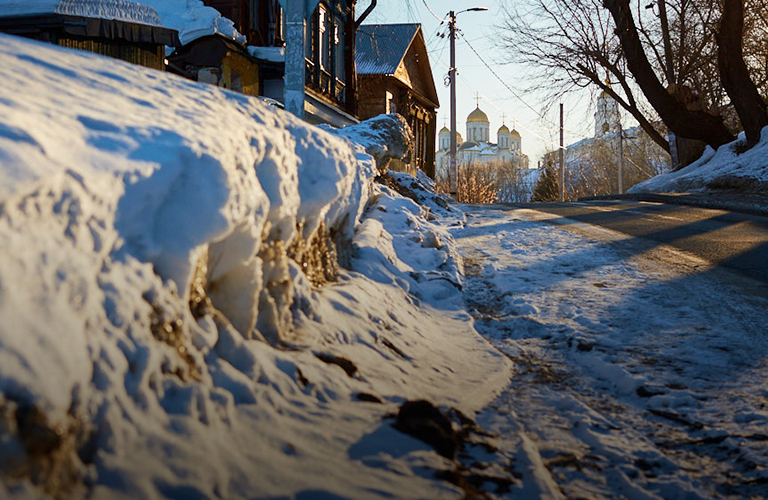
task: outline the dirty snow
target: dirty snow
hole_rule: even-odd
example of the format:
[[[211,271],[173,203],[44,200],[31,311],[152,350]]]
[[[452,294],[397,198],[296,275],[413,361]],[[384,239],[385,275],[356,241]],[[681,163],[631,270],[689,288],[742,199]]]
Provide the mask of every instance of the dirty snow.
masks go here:
[[[347,138],[313,127],[256,99],[92,54],[0,35],[0,318],[0,498],[46,498],[43,488],[54,488],[59,497],[120,498],[462,498],[462,490],[435,477],[437,472],[456,466],[423,443],[394,430],[388,417],[407,399],[427,399],[471,414],[492,400],[508,382],[510,362],[477,334],[463,301],[460,259],[442,217],[374,182],[375,160]],[[343,264],[335,282],[312,286],[288,250],[322,238],[335,240]],[[31,465],[42,450],[58,460],[52,474]]]

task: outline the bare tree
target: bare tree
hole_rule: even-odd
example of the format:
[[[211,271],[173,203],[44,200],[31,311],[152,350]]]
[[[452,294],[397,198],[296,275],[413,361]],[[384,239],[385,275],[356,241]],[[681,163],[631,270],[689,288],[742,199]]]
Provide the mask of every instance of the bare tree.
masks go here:
[[[669,92],[661,82],[648,59],[630,8],[629,0],[604,0],[604,5],[610,12],[616,25],[616,30],[628,68],[647,99],[667,126],[678,136],[703,141],[715,148],[733,140],[733,135],[725,126],[721,117],[700,110],[692,109]]]
[[[765,105],[760,95],[768,93],[768,0],[518,0],[515,7],[507,6],[502,41],[517,62],[525,62],[538,67],[536,83],[546,82],[556,98],[576,87],[594,86],[607,93],[636,120],[647,134],[665,150],[670,151],[659,118],[675,136],[689,139],[686,146],[679,145],[682,165],[694,160],[704,143],[717,147],[732,140],[735,132],[743,128],[748,131],[750,145],[757,140],[766,116]],[[604,80],[606,74],[615,85],[611,85]]]
[[[724,0],[723,10],[720,25],[720,29],[717,37],[719,47],[718,56],[719,68],[723,85],[735,108],[745,132],[748,145],[754,145],[759,141],[762,128],[768,125],[768,115],[765,103],[751,77],[743,55],[744,0]]]
[[[607,93],[638,122],[645,132],[661,147],[668,151],[669,145],[661,130],[654,110],[648,106],[628,71],[619,42],[611,21],[600,0],[522,0],[514,6],[505,5],[505,19],[501,28],[500,42],[508,49],[511,60],[528,64],[537,69],[536,84],[546,86],[553,91],[552,97],[559,97],[576,88],[596,87]],[[612,85],[605,80],[608,75],[617,85]]]
[[[478,163],[463,164],[459,168],[457,186],[457,201],[460,203],[494,203],[499,199],[495,188],[495,177],[493,169],[487,165]],[[439,175],[436,182],[436,191],[439,193],[449,193],[450,189],[448,177],[444,175]]]
[[[618,134],[595,139],[582,146],[582,151],[577,152],[566,164],[566,189],[569,199],[576,199],[587,196],[596,196],[613,194],[618,192],[619,139]],[[623,189],[627,189],[638,183],[667,171],[670,166],[670,159],[668,154],[637,129],[632,129],[625,136],[623,146]]]

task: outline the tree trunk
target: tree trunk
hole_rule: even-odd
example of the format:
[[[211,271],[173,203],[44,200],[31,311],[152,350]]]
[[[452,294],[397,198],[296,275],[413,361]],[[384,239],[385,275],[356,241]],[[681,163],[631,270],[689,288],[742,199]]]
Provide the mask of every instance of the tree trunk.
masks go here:
[[[628,67],[645,96],[667,126],[677,136],[686,138],[702,140],[714,148],[718,147],[733,140],[733,136],[725,126],[721,118],[703,111],[688,110],[685,105],[677,101],[664,87],[658,79],[643,49],[630,8],[629,0],[604,0],[603,4],[610,12],[617,26],[617,32]]]
[[[749,72],[743,57],[742,45],[744,21],[744,0],[724,0],[723,10],[718,37],[718,63],[722,84],[735,108],[746,134],[748,145],[752,146],[759,141],[762,128],[768,125],[768,114],[766,106],[749,74]]]

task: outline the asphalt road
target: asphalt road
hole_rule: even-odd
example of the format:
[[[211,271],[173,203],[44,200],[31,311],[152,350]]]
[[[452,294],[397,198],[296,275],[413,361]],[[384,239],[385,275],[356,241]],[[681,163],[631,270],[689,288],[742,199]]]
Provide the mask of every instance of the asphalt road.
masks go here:
[[[768,217],[687,206],[628,201],[591,201],[568,203],[543,203],[515,205],[559,216],[564,218],[602,227],[634,237],[665,244],[693,254],[712,263],[768,285]]]

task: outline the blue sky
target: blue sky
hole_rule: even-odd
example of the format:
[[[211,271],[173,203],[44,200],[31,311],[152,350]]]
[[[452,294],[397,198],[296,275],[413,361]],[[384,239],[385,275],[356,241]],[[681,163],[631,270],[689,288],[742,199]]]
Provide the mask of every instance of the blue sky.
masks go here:
[[[558,103],[545,103],[543,95],[535,92],[527,93],[529,68],[504,63],[506,51],[498,43],[499,24],[503,21],[502,0],[379,0],[376,8],[367,19],[365,23],[389,23],[418,22],[422,24],[430,56],[430,60],[440,101],[438,113],[438,129],[449,122],[450,113],[449,88],[443,84],[449,67],[449,47],[446,23],[441,26],[440,19],[446,18],[450,10],[459,11],[474,7],[487,7],[487,12],[464,12],[457,17],[457,25],[464,35],[457,38],[457,128],[465,136],[465,118],[476,106],[476,93],[481,95],[480,106],[490,118],[492,138],[502,123],[502,115],[506,115],[505,122],[510,128],[514,124],[523,137],[523,151],[530,156],[531,166],[535,165],[548,146],[559,141]],[[566,145],[593,134],[593,120],[589,97],[583,93],[569,97],[566,102]],[[469,46],[474,48],[504,83],[502,83],[478,58]],[[370,0],[361,0],[355,9],[360,14],[370,4]],[[542,116],[541,110],[548,104],[553,104],[548,114]],[[445,38],[438,37],[443,33],[447,34]]]

